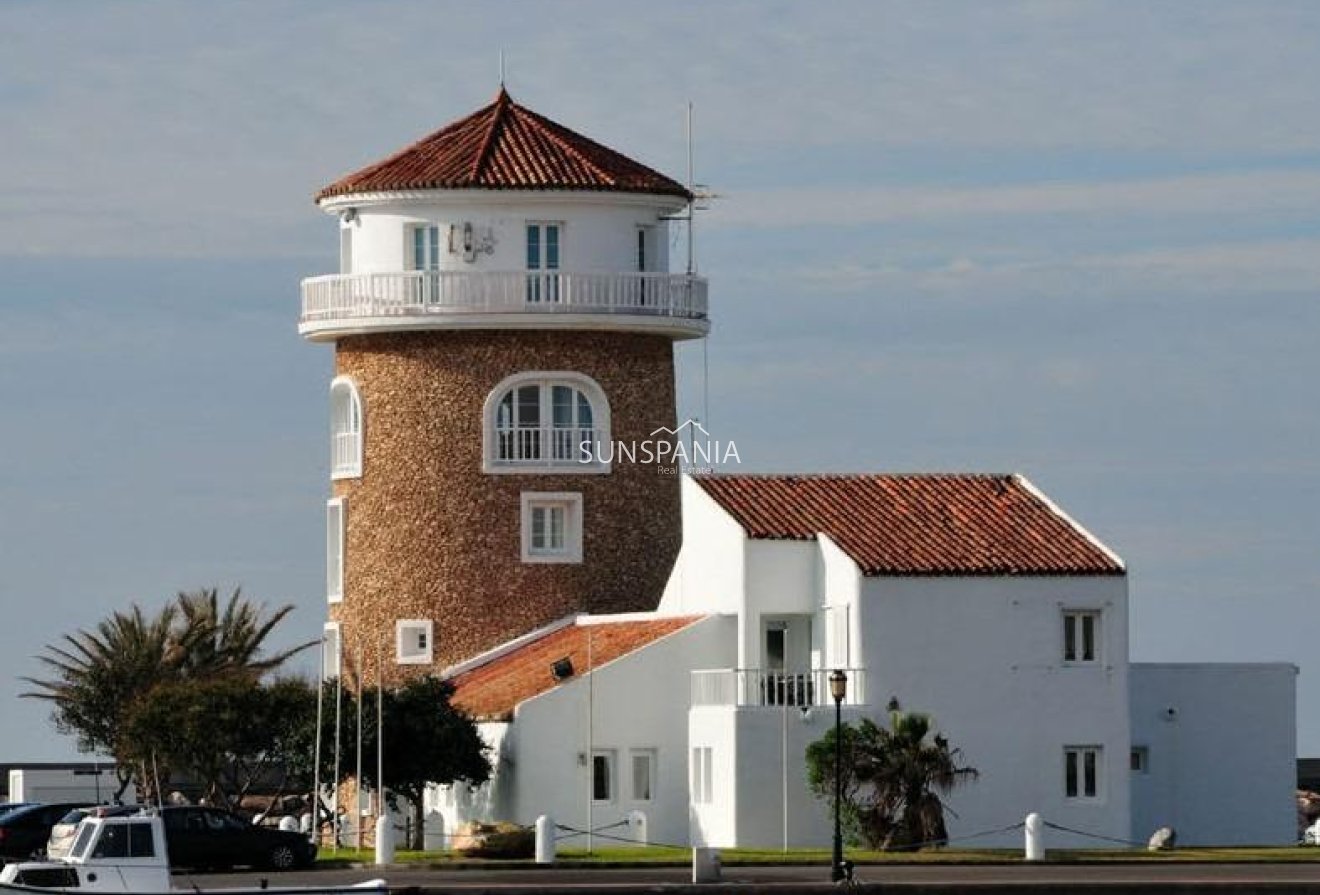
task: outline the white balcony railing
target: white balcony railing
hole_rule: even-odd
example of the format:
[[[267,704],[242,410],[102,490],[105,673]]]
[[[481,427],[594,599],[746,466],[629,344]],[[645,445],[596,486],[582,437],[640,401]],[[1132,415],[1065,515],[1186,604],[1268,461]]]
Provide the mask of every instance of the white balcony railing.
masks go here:
[[[361,432],[334,432],[332,439],[332,475],[355,475],[360,472],[361,464]]]
[[[537,427],[502,427],[496,429],[496,449],[495,462],[502,464],[561,465],[579,464],[590,465],[597,463],[602,451],[601,445],[605,438],[603,430],[593,428],[541,426]]]
[[[714,669],[693,671],[691,677],[691,706],[824,706],[833,704],[828,679],[834,669],[815,669],[803,671],[790,671],[751,668],[747,669]],[[849,679],[844,704],[859,705],[866,703],[864,669],[844,669]]]
[[[620,315],[626,317],[669,319],[682,327],[704,332],[707,327],[707,283],[703,278],[681,274],[626,272],[537,272],[403,271],[399,272],[327,275],[303,280],[301,326],[307,332],[357,320],[396,318],[395,325],[406,326],[409,318],[430,318],[430,324],[442,325],[447,316],[526,314]]]

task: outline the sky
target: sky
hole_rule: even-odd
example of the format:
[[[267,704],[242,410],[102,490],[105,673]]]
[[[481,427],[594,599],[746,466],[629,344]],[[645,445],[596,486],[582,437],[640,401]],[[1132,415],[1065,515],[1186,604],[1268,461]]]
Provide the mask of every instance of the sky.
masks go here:
[[[323,616],[323,502],[328,492],[327,401],[331,351],[296,336],[299,279],[337,270],[336,224],[310,201],[317,188],[492,100],[502,51],[515,100],[681,179],[685,174],[684,107],[694,103],[696,179],[718,194],[696,224],[696,263],[710,283],[714,330],[708,342],[679,348],[680,416],[701,415],[716,438],[736,440],[744,471],[1020,471],[1126,559],[1130,570],[1132,659],[1142,661],[1284,661],[1298,664],[1299,752],[1320,755],[1320,660],[1315,657],[1320,526],[1320,351],[1320,3],[1045,2],[649,3],[47,2],[8,0],[0,8],[0,611],[0,762],[73,758],[73,741],[52,729],[45,704],[19,698],[44,646],[135,602],[154,610],[182,589],[235,588],[269,605],[296,604],[275,644],[316,638]]]

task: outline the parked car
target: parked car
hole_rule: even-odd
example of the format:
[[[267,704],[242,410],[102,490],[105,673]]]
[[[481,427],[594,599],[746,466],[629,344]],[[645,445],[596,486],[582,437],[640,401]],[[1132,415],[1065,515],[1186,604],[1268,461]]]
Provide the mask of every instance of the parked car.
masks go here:
[[[104,817],[125,816],[140,813],[141,806],[121,806],[92,806],[76,808],[69,811],[51,828],[45,851],[47,857],[53,859],[66,856],[71,848],[78,825],[84,818],[94,815]]]
[[[25,859],[42,853],[48,841],[52,827],[72,809],[80,807],[80,803],[58,803],[54,804],[31,804],[0,815],[0,857],[6,861],[17,859]]]
[[[310,866],[316,857],[316,846],[303,834],[273,829],[252,824],[235,813],[207,806],[169,806],[161,809],[171,866],[195,868],[230,868],[236,866],[259,866],[279,870],[295,869]]]

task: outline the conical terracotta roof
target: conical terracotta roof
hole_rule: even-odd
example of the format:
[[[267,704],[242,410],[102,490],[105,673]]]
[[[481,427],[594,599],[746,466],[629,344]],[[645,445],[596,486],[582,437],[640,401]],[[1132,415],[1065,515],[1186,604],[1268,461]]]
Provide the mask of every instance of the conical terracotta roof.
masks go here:
[[[685,186],[650,168],[515,103],[502,85],[494,103],[450,124],[389,157],[346,176],[318,192],[316,201],[349,193],[431,189],[572,190],[660,194],[686,199],[691,197]]]

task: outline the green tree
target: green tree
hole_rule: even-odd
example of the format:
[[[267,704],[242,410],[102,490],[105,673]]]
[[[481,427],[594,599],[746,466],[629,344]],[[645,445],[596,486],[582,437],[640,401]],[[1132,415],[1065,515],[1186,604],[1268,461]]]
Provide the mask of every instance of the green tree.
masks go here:
[[[125,720],[125,733],[140,749],[156,757],[170,768],[186,772],[201,785],[204,796],[212,803],[235,809],[258,782],[274,785],[279,795],[291,787],[303,792],[311,788],[307,775],[316,701],[315,686],[296,678],[265,683],[248,675],[222,674],[203,678],[186,678],[157,685],[136,702]]]
[[[888,729],[877,726],[870,718],[861,718],[856,726],[844,725],[844,800],[841,812],[854,832],[868,847],[884,849],[909,849],[927,845],[943,845],[947,840],[944,799],[956,786],[977,779],[978,770],[962,764],[963,756],[943,735],[935,732],[930,715],[905,712],[895,699],[890,704]],[[826,737],[810,745],[807,754],[809,786],[816,795],[833,799],[834,735],[832,729]]]
[[[413,679],[399,688],[384,690],[381,708],[384,729],[383,788],[390,803],[397,806],[397,797],[404,797],[411,808],[413,841],[406,847],[422,849],[424,816],[423,795],[428,784],[451,784],[459,781],[480,786],[490,778],[491,768],[487,749],[472,719],[450,702],[454,689],[452,683],[432,675]],[[376,760],[379,737],[376,723],[378,691],[367,689],[361,695],[363,726],[363,783],[379,788]],[[357,706],[353,694],[345,690],[340,725],[340,782],[351,778],[356,768],[356,742]],[[333,779],[333,715],[327,710],[323,723],[322,771],[325,779]],[[333,705],[333,688],[327,691],[326,705]]]

